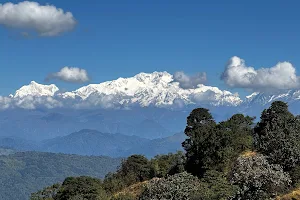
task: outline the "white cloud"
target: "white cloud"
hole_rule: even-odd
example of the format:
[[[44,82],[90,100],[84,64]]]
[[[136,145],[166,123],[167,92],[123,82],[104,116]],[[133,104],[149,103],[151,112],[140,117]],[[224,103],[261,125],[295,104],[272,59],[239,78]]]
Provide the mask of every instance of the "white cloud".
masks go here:
[[[19,98],[15,98],[13,99],[9,102],[10,106],[6,108],[12,107],[16,107],[26,109],[34,109],[39,108],[41,107],[50,109],[63,106],[63,103],[59,101],[52,97],[43,97],[29,96],[25,96],[27,97]]]
[[[56,79],[67,82],[76,83],[82,83],[90,81],[89,75],[88,74],[86,70],[74,67],[64,67],[58,72],[48,75],[49,76],[45,79],[47,80]]]
[[[0,96],[0,110],[2,110],[10,108],[11,106],[12,99],[8,97],[4,97]]]
[[[197,86],[197,85],[205,83],[207,79],[206,77],[206,73],[205,72],[201,73],[197,73],[196,75],[192,76],[190,76],[181,71],[179,72],[175,72],[174,76],[173,77],[175,82],[179,82],[179,86],[184,89],[196,88]]]
[[[85,100],[75,104],[74,107],[77,108],[95,108],[95,107],[107,109],[116,109],[120,106],[119,102],[116,102],[115,99],[116,99],[114,95],[93,94],[92,94],[86,99]]]
[[[43,6],[36,2],[25,1],[15,4],[9,2],[4,4],[0,4],[0,24],[12,28],[16,28],[20,29],[33,31],[37,32],[41,36],[55,36],[68,31],[72,30],[76,25],[76,21],[71,12],[64,12],[63,10],[52,5],[47,5]]]
[[[222,75],[221,79],[229,86],[235,88],[243,88],[250,89],[256,91],[265,91],[291,89],[300,88],[300,78],[296,74],[296,69],[291,63],[287,62],[280,62],[274,66],[270,68],[261,68],[256,70],[252,67],[246,66],[245,61],[240,58],[235,56],[230,59]]]

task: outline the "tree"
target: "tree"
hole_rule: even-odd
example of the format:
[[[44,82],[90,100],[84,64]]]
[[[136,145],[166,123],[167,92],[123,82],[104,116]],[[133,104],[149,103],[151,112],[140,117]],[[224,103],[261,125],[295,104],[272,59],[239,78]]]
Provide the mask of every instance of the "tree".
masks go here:
[[[122,162],[121,166],[117,173],[124,177],[128,177],[128,179],[125,183],[132,184],[136,182],[139,182],[147,180],[150,178],[150,167],[148,159],[145,156],[141,155],[132,155]]]
[[[209,149],[213,149],[217,143],[215,133],[216,124],[213,118],[208,109],[203,108],[199,108],[193,110],[187,119],[187,125],[185,130],[185,134],[189,137],[182,143],[184,149],[186,150],[187,163],[186,164],[186,170],[191,173],[195,175],[202,176],[205,171],[207,167],[207,161],[209,161],[204,158],[210,158],[209,156],[212,152],[209,151]]]
[[[229,119],[218,124],[218,136],[220,139],[220,144],[218,148],[214,150],[216,161],[213,165],[215,170],[222,171],[226,173],[229,171],[234,160],[243,152],[253,149],[253,145],[252,128],[254,117],[245,116],[242,114],[235,114]]]
[[[105,189],[111,193],[113,193],[121,190],[125,187],[131,185],[135,183],[144,181],[149,179],[152,178],[151,172],[151,168],[150,163],[146,157],[142,155],[133,155],[124,160],[123,160],[120,167],[117,171],[118,172],[108,174],[105,178],[103,184]]]
[[[268,199],[275,196],[280,193],[286,190],[291,184],[291,180],[289,174],[283,171],[281,165],[269,164],[265,156],[258,154],[254,152],[248,152],[238,157],[232,170],[231,177],[231,183],[235,185],[239,186],[239,190],[237,194],[234,199],[251,200],[251,199],[262,200]]]
[[[240,114],[236,114],[226,121],[216,124],[208,110],[203,108],[200,108],[193,110],[187,119],[187,126],[184,133],[189,137],[183,142],[183,146],[186,151],[187,162],[186,165],[186,170],[191,173],[200,177],[204,174],[206,170],[214,170],[226,172],[230,169],[232,161],[242,152],[246,150],[251,150],[253,141],[252,134],[251,135],[252,130],[251,126],[254,118]]]
[[[54,200],[65,200],[74,199],[99,200],[104,200],[108,198],[104,189],[103,189],[101,180],[99,179],[83,176],[81,177],[69,177],[65,179],[60,189],[54,197]]]
[[[103,186],[106,191],[111,194],[112,194],[121,190],[125,187],[126,187],[125,183],[123,179],[125,178],[123,177],[121,177],[120,174],[116,173],[108,173],[105,177],[103,182]]]
[[[294,117],[288,110],[288,106],[286,103],[279,101],[275,101],[269,108],[264,110],[262,113],[260,122],[257,125],[254,130],[254,141],[256,149],[263,154],[267,156],[270,163],[279,164],[283,166],[284,170],[288,171],[292,169],[299,163],[300,159],[300,123],[298,117]]]
[[[154,158],[150,160],[151,170],[151,177],[160,177],[158,178],[164,177],[169,174],[169,175],[173,175],[184,171],[185,157],[184,153],[180,151],[179,150],[176,154],[170,153],[166,155],[158,155],[154,157]]]

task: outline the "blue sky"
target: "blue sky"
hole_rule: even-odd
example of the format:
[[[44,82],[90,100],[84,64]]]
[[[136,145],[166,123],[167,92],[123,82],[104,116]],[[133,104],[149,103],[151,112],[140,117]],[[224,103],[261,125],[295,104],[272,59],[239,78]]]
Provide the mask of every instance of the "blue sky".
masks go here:
[[[32,80],[42,83],[47,75],[58,71],[65,66],[77,67],[87,70],[92,79],[92,84],[121,77],[129,77],[141,72],[166,71],[173,73],[177,71],[183,71],[188,74],[207,72],[207,84],[234,91],[238,91],[242,96],[247,93],[242,89],[230,89],[220,78],[227,62],[233,56],[238,56],[245,60],[247,65],[257,68],[274,66],[278,61],[290,61],[297,70],[300,63],[299,53],[300,49],[300,17],[298,1],[253,1],[198,1],[156,0],[150,1],[132,0],[128,1],[124,0],[106,1],[97,0],[83,1],[75,0],[71,1],[48,0],[46,1],[36,1],[43,5],[47,3],[71,12],[78,23],[74,30],[55,37],[34,37],[26,38],[21,36],[18,30],[0,25],[0,64],[1,68],[0,79],[0,95],[6,95]],[[53,80],[56,85],[69,90],[77,88],[84,84],[65,83]],[[9,1],[16,4],[21,1]]]

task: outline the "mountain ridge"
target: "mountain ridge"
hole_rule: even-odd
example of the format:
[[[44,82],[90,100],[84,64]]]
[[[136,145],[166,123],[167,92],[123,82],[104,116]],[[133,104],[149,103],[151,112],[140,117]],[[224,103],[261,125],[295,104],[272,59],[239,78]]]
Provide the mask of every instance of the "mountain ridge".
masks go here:
[[[279,100],[294,104],[300,102],[300,90],[280,90],[275,93],[269,92],[254,92],[243,99],[241,99],[237,93],[234,94],[226,90],[220,90],[218,87],[208,86],[201,84],[194,88],[186,89],[181,88],[179,82],[174,81],[174,76],[165,71],[160,73],[156,71],[152,73],[140,73],[132,77],[126,78],[121,77],[115,80],[107,81],[97,84],[90,84],[79,88],[73,91],[62,91],[54,84],[46,85],[40,84],[32,80],[29,85],[24,85],[13,94],[6,97],[0,96],[0,110],[17,108],[26,109],[40,109],[44,108],[49,109],[57,108],[86,109],[94,108],[107,109],[132,109],[136,107],[152,107],[172,109],[185,109],[188,107],[230,107],[243,112],[252,107],[265,107],[275,100]]]
[[[114,108],[119,106],[126,107],[134,106],[147,107],[151,106],[160,107],[179,107],[202,103],[217,106],[238,106],[242,101],[238,95],[225,90],[220,90],[219,88],[200,84],[195,88],[187,89],[181,88],[179,83],[174,80],[173,76],[167,72],[155,72],[151,73],[140,73],[132,77],[126,78],[119,78],[115,80],[103,82],[98,84],[90,84],[73,91],[61,92],[57,86],[53,84],[49,85],[43,85],[33,81],[28,85],[23,86],[12,95],[8,97],[2,97],[2,102],[0,98],[0,106],[6,102],[5,106],[10,103],[14,106],[18,107],[22,104],[25,109],[27,101],[31,102],[29,109],[33,109],[36,104],[40,106],[44,104],[48,105],[47,108],[58,107],[73,104],[74,107],[79,108],[87,106],[103,106],[106,108]]]

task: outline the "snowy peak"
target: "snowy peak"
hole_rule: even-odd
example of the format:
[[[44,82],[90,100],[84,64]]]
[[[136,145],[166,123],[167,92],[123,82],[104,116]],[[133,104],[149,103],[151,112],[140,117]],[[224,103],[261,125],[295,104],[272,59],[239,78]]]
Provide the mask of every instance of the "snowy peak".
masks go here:
[[[134,78],[141,82],[146,83],[158,84],[163,83],[168,83],[172,81],[173,81],[173,76],[167,72],[156,72],[156,71],[152,73],[140,73],[134,76],[133,78]]]
[[[231,92],[214,87],[199,84],[198,87],[191,89],[185,89],[181,88],[179,82],[175,82],[172,75],[167,72],[155,72],[151,73],[140,73],[132,77],[126,78],[118,78],[118,79],[97,84],[90,84],[73,91],[63,92],[65,93],[58,92],[60,89],[53,84],[49,85],[43,85],[33,81],[28,85],[26,85],[17,90],[14,95],[10,96],[15,105],[11,106],[12,107],[23,105],[30,105],[30,108],[43,105],[47,107],[53,107],[60,106],[80,108],[98,107],[111,108],[126,108],[134,106],[148,107],[149,106],[174,108],[183,107],[190,104],[199,105],[226,106],[236,106],[242,103],[242,101],[237,94],[232,94]],[[30,98],[25,98],[29,96]]]
[[[38,83],[34,81],[31,81],[29,85],[22,86],[21,88],[17,90],[13,96],[13,98],[22,98],[28,96],[33,96],[37,97],[46,96],[54,96],[54,94],[60,89],[53,84],[49,85],[43,85]]]
[[[300,100],[300,90],[285,90],[287,91],[282,91],[275,93],[262,93],[256,92],[246,97],[245,103],[246,103],[250,106],[255,104],[258,105],[264,106],[269,104],[275,101],[284,101],[289,103]]]
[[[173,75],[166,72],[155,72],[151,73],[141,73],[129,78],[119,78],[115,80],[105,82],[98,84],[91,84],[78,89],[78,90],[61,94],[62,98],[75,98],[77,97],[85,100],[93,96],[109,96],[116,100],[121,104],[137,104],[144,107],[149,105],[160,106],[171,106],[177,103],[184,105],[190,104],[207,103],[215,105],[237,105],[241,103],[241,99],[236,95],[233,94],[228,91],[223,91],[216,87],[205,86],[201,84],[196,89],[184,89],[180,87],[178,82],[174,82]]]
[[[196,88],[186,89],[180,87],[180,83],[175,81],[173,76],[167,72],[155,72],[151,73],[140,73],[132,77],[124,78],[119,78],[115,80],[103,82],[98,84],[90,84],[73,91],[64,92],[64,93],[59,92],[59,88],[53,84],[49,85],[43,85],[33,81],[17,90],[14,94],[7,97],[0,97],[0,110],[3,109],[19,107],[23,108],[32,109],[39,107],[54,108],[58,107],[77,108],[89,108],[93,107],[108,108],[129,108],[135,106],[146,107],[150,106],[172,108],[183,108],[187,105],[204,106],[237,106],[243,110],[243,108],[253,108],[253,106],[267,106],[272,102],[278,100],[284,101],[290,103],[298,102],[300,99],[300,90],[277,91],[277,94],[272,94],[255,92],[246,97],[244,101],[240,99],[239,95],[215,87],[199,84]]]
[[[139,73],[133,77],[127,78],[119,78],[115,80],[111,81],[104,82],[99,84],[91,84],[83,87],[73,92],[75,94],[83,99],[85,99],[91,95],[92,93],[96,93],[108,95],[118,95],[116,94],[127,96],[134,96],[137,92],[141,92],[147,90],[160,90],[167,87],[169,83],[173,80],[172,75],[166,72],[155,72],[150,74],[146,73]],[[70,95],[73,96],[75,95]]]

